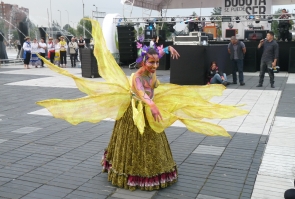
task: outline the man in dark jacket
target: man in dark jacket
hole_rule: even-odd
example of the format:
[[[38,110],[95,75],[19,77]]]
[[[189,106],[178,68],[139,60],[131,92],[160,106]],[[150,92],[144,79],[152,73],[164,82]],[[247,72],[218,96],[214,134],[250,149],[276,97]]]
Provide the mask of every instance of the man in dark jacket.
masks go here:
[[[263,53],[261,59],[259,81],[259,85],[258,83],[257,87],[262,87],[265,73],[267,69],[270,79],[271,88],[275,88],[274,85],[274,74],[273,69],[277,68],[276,67],[277,61],[279,54],[279,48],[278,44],[274,39],[274,33],[271,31],[270,30],[267,34],[267,38],[260,41],[259,46],[258,44],[258,49],[262,47],[263,47]]]
[[[237,76],[236,72],[238,71],[239,75],[239,81],[241,86],[243,86],[245,85],[244,81],[243,68],[243,62],[244,56],[246,52],[246,48],[244,43],[242,41],[238,41],[234,35],[232,38],[231,36],[231,41],[228,46],[228,51],[230,55],[230,59],[232,63],[232,70],[233,80],[233,84],[237,84]]]

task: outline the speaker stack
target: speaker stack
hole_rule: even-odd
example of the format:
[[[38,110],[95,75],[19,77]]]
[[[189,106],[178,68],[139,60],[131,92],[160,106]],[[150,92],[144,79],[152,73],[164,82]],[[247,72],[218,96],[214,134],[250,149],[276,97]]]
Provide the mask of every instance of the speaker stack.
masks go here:
[[[93,49],[85,48],[81,48],[83,49],[80,49],[82,56],[81,62],[82,76],[83,77],[89,78],[100,77],[99,73],[98,72],[97,60],[96,59],[94,56],[93,51]]]
[[[257,54],[257,48],[255,47],[249,47],[248,46],[247,51],[244,58],[244,66],[243,71],[246,72],[255,72],[257,71],[256,66],[257,60],[256,62]]]
[[[289,51],[289,63],[288,72],[291,73],[295,73],[295,47],[291,47]]]
[[[39,28],[40,37],[43,38],[45,43],[46,43],[46,34],[47,36],[46,32],[46,28],[42,27]]]
[[[120,59],[121,62],[129,64],[135,62],[135,61],[137,57],[137,52],[135,40],[135,36],[134,27],[132,26],[117,26],[118,38],[119,51]]]
[[[20,22],[19,25],[18,29],[20,30],[18,31],[19,39],[22,46],[25,41],[24,39],[27,35],[28,37],[28,26],[27,22]]]

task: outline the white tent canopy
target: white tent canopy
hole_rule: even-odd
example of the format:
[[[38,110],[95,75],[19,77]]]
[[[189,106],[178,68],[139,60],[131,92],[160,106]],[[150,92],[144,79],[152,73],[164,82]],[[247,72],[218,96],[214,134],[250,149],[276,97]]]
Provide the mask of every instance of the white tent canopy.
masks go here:
[[[200,8],[205,8],[222,7],[225,1],[223,0],[134,0],[134,3],[133,0],[121,0],[122,5],[123,4],[129,4],[133,2],[133,6],[148,9],[160,11],[162,9],[181,9]],[[273,5],[286,5],[295,4],[295,0],[272,0],[272,4]],[[265,0],[267,1],[271,1],[271,0]],[[251,1],[255,1],[257,0],[253,0]]]

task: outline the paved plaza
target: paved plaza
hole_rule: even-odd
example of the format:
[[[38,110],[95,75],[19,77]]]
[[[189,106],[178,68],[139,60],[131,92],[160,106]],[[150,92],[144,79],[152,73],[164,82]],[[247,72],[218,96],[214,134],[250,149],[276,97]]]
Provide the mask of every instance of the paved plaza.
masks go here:
[[[112,132],[114,121],[108,119],[96,124],[84,123],[74,126],[65,121],[53,118],[47,110],[34,103],[38,101],[51,98],[71,99],[86,96],[77,89],[73,80],[67,77],[62,76],[46,68],[23,69],[22,64],[13,66],[1,66],[0,72],[0,199],[106,199],[137,199],[141,198],[164,199],[168,198],[177,199],[282,199],[285,190],[292,188],[295,175],[295,75],[284,72],[276,74],[275,83],[276,88],[270,88],[268,75],[265,79],[264,87],[256,88],[258,81],[258,73],[245,73],[246,86],[230,85],[225,91],[223,96],[213,98],[212,102],[235,105],[245,105],[241,108],[249,110],[249,114],[231,119],[210,121],[222,126],[231,134],[233,138],[215,137],[207,137],[200,134],[189,132],[179,121],[166,130],[174,158],[178,166],[179,174],[179,179],[177,183],[165,189],[150,192],[146,191],[136,191],[132,192],[112,186],[107,180],[107,173],[101,173],[102,168],[100,163],[104,150],[107,146]],[[161,82],[169,82],[169,71],[158,71],[157,75]],[[81,77],[81,68],[66,68],[73,74]],[[124,67],[125,72],[128,77],[134,71]],[[93,81],[104,81],[100,78],[94,78]]]

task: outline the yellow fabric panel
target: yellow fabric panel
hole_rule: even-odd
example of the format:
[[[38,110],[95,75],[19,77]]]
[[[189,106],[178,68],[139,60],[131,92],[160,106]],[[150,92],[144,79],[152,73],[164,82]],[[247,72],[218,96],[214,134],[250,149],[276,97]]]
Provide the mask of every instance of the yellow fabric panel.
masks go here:
[[[172,125],[178,118],[173,114],[167,111],[166,111],[159,106],[158,107],[159,110],[161,114],[163,120],[160,122],[156,122],[153,117],[149,106],[145,106],[145,113],[150,126],[155,132],[159,133],[163,132],[166,128]]]
[[[76,125],[82,122],[86,122],[96,123],[104,119],[109,118],[116,119],[116,120],[121,118],[127,109],[130,103],[130,95],[128,94],[110,93],[112,94],[102,94],[98,96],[89,96],[82,98],[66,100],[57,99],[53,99],[41,101],[37,102],[37,104],[46,108],[50,111],[55,118],[63,119],[74,125]]]
[[[86,93],[86,94],[91,96],[108,93],[129,93],[129,90],[127,90],[123,87],[120,85],[112,83],[104,82],[98,82],[80,78],[68,72],[68,71],[53,64],[49,61],[43,57],[38,54],[37,54],[39,58],[43,60],[47,67],[56,72],[65,76],[71,77],[74,81],[75,81],[76,85],[80,91]]]
[[[101,77],[102,77],[109,83],[114,83],[122,86],[125,90],[130,90],[130,86],[127,78],[125,74],[121,68],[118,65],[110,52],[107,47],[103,36],[102,30],[98,22],[94,20],[93,20],[88,19],[92,22],[92,33],[94,40],[95,43],[93,52],[96,58],[98,66],[98,70]]]
[[[136,100],[134,99],[132,99],[132,103],[133,119],[134,123],[137,127],[141,135],[142,134],[144,133],[145,124],[145,120],[143,110],[143,105],[141,101],[138,101],[138,104],[136,108]]]
[[[184,119],[180,119],[180,121],[184,124],[185,124],[189,131],[203,134],[209,136],[220,136],[231,137],[231,135],[227,133],[227,131],[222,127],[211,123],[198,120]]]
[[[173,84],[169,84],[165,83],[164,84],[160,84],[160,86],[156,89],[155,90],[155,98],[158,97],[156,98],[163,96],[172,94],[183,95],[188,97],[199,98],[201,97],[204,100],[210,100],[212,97],[217,96],[221,96],[223,91],[226,89],[223,85],[216,85],[196,86],[182,86]]]

